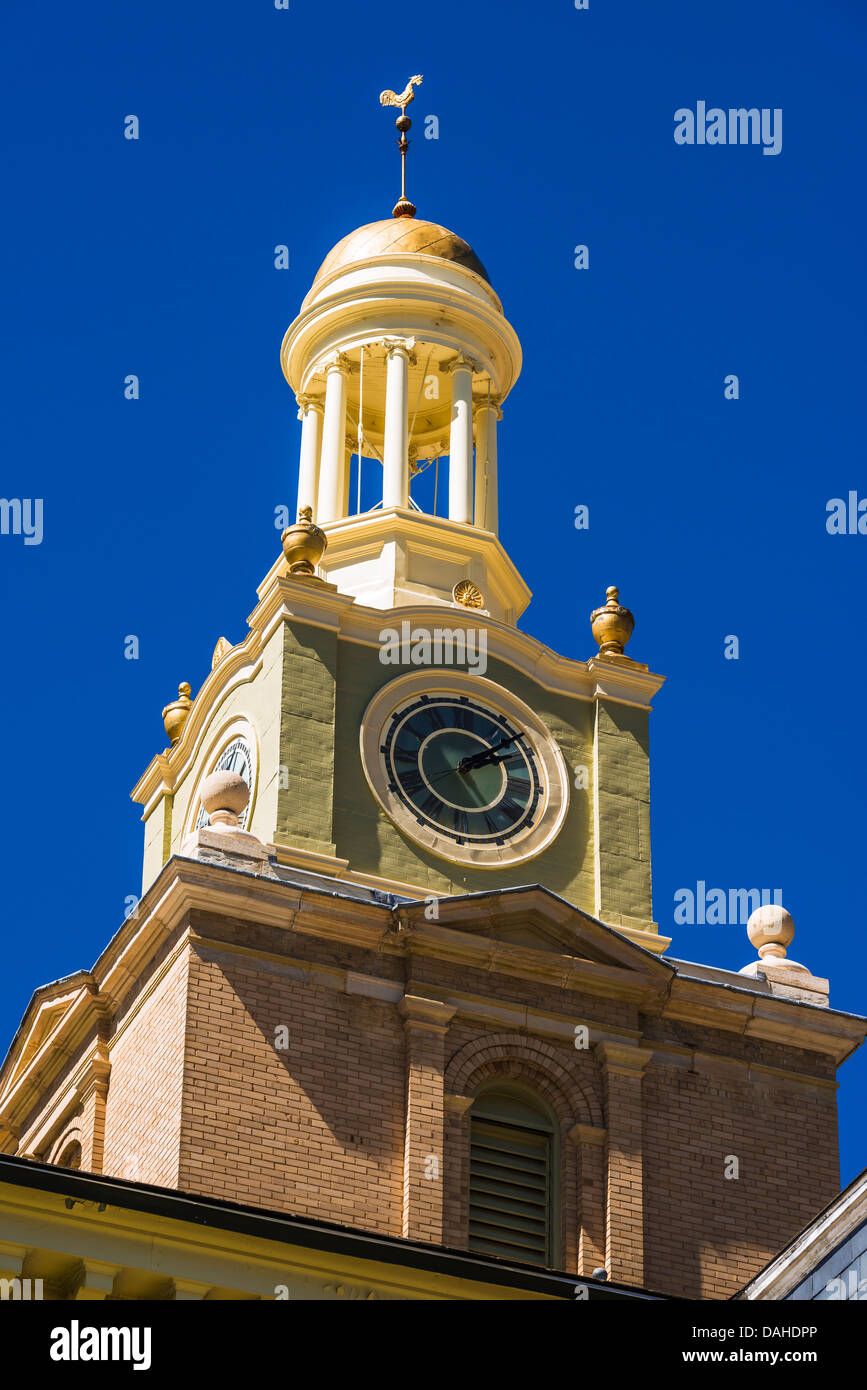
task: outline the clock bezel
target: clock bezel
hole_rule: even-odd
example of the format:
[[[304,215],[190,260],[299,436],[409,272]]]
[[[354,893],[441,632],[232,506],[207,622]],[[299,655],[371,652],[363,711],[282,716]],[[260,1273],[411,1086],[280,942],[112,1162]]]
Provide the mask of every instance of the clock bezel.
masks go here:
[[[382,687],[368,704],[360,727],[360,753],[364,774],[373,796],[397,829],[418,846],[451,863],[480,868],[501,868],[520,864],[538,856],[552,843],[561,828],[569,807],[569,780],[565,760],[547,726],[528,705],[497,683],[480,676],[439,668],[414,671],[399,677]],[[390,776],[382,749],[393,715],[403,706],[411,703],[421,695],[465,696],[501,715],[526,736],[534,755],[542,789],[532,823],[501,844],[469,841],[463,844],[419,821],[396,792],[390,789]]]

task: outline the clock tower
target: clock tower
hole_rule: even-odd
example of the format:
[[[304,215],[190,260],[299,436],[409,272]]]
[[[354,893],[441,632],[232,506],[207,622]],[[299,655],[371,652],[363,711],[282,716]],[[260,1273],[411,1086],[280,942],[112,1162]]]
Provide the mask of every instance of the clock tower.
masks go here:
[[[521,346],[480,258],[460,236],[415,214],[405,199],[391,216],[351,231],[327,254],[282,344],[281,360],[301,421],[297,496],[299,521],[284,532],[284,551],[261,584],[246,639],[218,644],[212,671],[193,701],[168,707],[173,746],[154,760],[135,790],[146,822],[145,887],[203,821],[200,784],[212,771],[242,763],[250,794],[246,826],[284,865],[393,894],[435,897],[539,882],[653,950],[664,950],[652,913],[649,820],[648,716],[662,679],[623,653],[632,620],[613,591],[594,619],[599,648],[586,661],[560,655],[517,628],[531,595],[498,535],[498,489],[509,486],[508,399],[521,370]]]
[[[575,1298],[574,1278],[597,1297],[650,1291],[690,1298],[728,1298],[838,1192],[835,1070],[864,1039],[865,1020],[828,1008],[828,983],[786,956],[795,926],[782,906],[757,907],[749,925],[760,959],[737,973],[672,958],[652,916],[648,720],[662,678],[625,654],[634,620],[613,586],[591,616],[592,648],[583,659],[556,653],[517,627],[531,596],[498,535],[498,489],[515,485],[507,415],[522,363],[519,341],[479,257],[459,235],[417,216],[404,188],[393,215],[353,230],[328,253],[283,340],[281,363],[300,415],[297,506],[242,634],[217,640],[211,669],[194,696],[186,681],[163,713],[168,743],[133,789],[145,823],[143,895],[92,967],[37,989],[0,1071],[0,1172],[13,1174],[16,1233],[0,1253],[74,1296],[330,1298],[554,1297]],[[61,1210],[56,1169],[79,1168],[108,1193],[88,1226],[64,1213],[95,1186],[81,1177]],[[403,160],[414,80],[381,102],[397,106]],[[165,1222],[186,1213],[171,1241]]]

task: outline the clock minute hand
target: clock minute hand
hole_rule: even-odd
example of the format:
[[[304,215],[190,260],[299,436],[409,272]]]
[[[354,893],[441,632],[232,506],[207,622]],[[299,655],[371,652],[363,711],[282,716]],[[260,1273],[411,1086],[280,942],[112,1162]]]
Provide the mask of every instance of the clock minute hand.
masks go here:
[[[523,736],[519,733],[507,738],[503,738],[496,744],[476,754],[462,759],[458,764],[457,770],[462,773],[484,766],[489,763],[496,763],[502,761],[498,754]]]

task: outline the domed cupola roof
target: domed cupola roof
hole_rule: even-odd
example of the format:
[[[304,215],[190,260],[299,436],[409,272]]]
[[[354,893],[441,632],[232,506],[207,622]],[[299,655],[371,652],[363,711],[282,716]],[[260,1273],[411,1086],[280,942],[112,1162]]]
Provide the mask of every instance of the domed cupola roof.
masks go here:
[[[484,265],[466,241],[439,224],[412,217],[391,217],[359,227],[340,240],[326,256],[313,281],[314,286],[331,273],[378,256],[430,256],[454,263],[474,273],[490,285],[490,279]]]

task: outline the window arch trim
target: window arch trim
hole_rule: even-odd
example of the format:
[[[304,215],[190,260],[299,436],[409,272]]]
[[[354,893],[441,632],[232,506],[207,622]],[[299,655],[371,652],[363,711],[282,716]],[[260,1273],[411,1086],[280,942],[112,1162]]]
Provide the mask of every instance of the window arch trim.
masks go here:
[[[193,790],[184,815],[181,843],[197,828],[201,811],[200,787],[204,778],[217,769],[221,760],[233,745],[241,740],[246,746],[250,760],[250,794],[248,804],[242,819],[242,826],[248,830],[255,811],[260,763],[260,752],[254,722],[245,714],[236,714],[220,727],[219,731],[212,737],[206,752],[200,759],[195,773]]]

